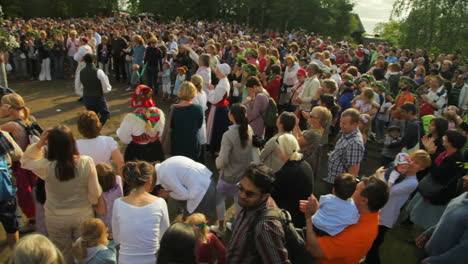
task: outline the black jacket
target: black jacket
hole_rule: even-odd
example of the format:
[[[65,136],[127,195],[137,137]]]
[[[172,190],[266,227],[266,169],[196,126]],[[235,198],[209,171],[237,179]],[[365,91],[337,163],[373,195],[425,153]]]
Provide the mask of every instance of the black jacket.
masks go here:
[[[463,162],[463,157],[460,151],[457,152],[449,156],[443,160],[439,166],[434,163],[430,169],[430,174],[428,176],[433,178],[436,183],[449,186],[442,192],[434,198],[431,199],[431,203],[435,205],[446,205],[452,199],[457,196],[457,183],[460,178],[463,177],[464,170],[462,162]]]
[[[287,210],[291,215],[295,227],[305,227],[305,218],[303,213],[299,209],[299,200],[307,200],[313,190],[314,183],[313,176],[313,172],[308,162],[303,159],[299,161],[294,161],[290,160],[284,164],[280,170],[276,172],[274,185],[272,194],[271,195],[277,204],[278,207]]]

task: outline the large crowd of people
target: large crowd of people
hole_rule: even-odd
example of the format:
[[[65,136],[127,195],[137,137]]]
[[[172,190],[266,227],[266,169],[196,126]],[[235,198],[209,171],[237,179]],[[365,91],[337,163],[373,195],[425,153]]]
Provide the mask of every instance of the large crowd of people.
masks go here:
[[[233,24],[201,21],[187,22],[177,19],[172,23],[160,24],[146,17],[59,19],[44,18],[4,20],[4,29],[17,37],[20,47],[4,54],[10,78],[38,80],[72,79],[75,91],[87,110],[78,117],[77,126],[83,139],[77,140],[69,128],[63,125],[42,129],[21,96],[8,89],[2,89],[0,116],[9,120],[0,126],[0,219],[7,234],[8,245],[13,249],[11,263],[293,263],[381,263],[380,249],[387,231],[399,223],[413,226],[417,263],[465,263],[468,244],[468,177],[466,168],[468,123],[468,66],[459,54],[439,54],[435,57],[425,51],[402,49],[386,43],[355,44],[346,38],[335,39],[299,30],[287,32],[261,32]],[[99,134],[110,114],[105,96],[116,82],[127,83],[133,110],[125,116],[116,132],[119,141],[126,145],[123,155],[116,139]],[[381,150],[381,167],[369,176],[369,146]],[[38,233],[19,238],[21,213],[28,219],[21,228],[28,227]],[[226,206],[232,199],[235,209],[231,220]],[[168,110],[157,106],[157,102],[170,106]]]

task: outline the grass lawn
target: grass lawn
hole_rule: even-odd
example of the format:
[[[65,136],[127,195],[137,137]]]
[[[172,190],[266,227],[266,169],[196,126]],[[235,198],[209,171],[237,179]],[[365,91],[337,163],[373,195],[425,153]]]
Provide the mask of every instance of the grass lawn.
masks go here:
[[[77,101],[78,97],[74,93],[72,80],[66,81],[51,81],[47,82],[29,81],[23,81],[19,82],[11,81],[10,87],[23,96],[32,114],[37,118],[40,125],[44,128],[52,127],[59,124],[68,125],[72,130],[76,138],[80,137],[76,125],[76,121],[79,113],[85,109],[83,105]],[[415,263],[412,246],[405,242],[411,235],[411,230],[401,227],[397,227],[387,233],[385,243],[381,249],[382,259],[382,263],[387,264],[399,263],[400,264],[411,264]],[[103,128],[102,133],[104,135],[116,137],[115,131],[116,131],[125,114],[131,111],[130,104],[131,92],[125,91],[126,85],[117,83],[113,83],[113,91],[106,95],[111,113],[111,117],[107,122]],[[371,145],[368,150],[367,163],[365,173],[368,175],[379,166],[380,158],[379,147]],[[4,263],[11,253],[5,243],[0,243],[0,263]],[[157,100],[157,106],[167,113],[168,107],[168,103]],[[0,240],[5,240],[5,233],[2,226],[0,229]],[[322,173],[326,172],[326,162],[322,162]],[[213,171],[213,165],[210,161],[208,165]],[[234,214],[232,208],[229,211],[230,215]]]

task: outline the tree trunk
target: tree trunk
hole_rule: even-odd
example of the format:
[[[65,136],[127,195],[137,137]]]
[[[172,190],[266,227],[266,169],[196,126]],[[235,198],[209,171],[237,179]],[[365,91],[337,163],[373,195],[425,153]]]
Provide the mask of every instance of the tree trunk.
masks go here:
[[[2,86],[6,88],[8,88],[7,77],[6,69],[5,68],[4,58],[4,54],[2,51],[0,54],[0,86]]]

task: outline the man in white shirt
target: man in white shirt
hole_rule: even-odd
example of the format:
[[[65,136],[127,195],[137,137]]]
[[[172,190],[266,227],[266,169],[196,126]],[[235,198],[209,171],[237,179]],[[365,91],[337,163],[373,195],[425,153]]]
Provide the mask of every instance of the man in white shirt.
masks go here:
[[[94,56],[90,54],[87,54],[82,58],[86,65],[75,78],[75,90],[78,95],[83,97],[84,104],[87,110],[94,111],[99,116],[101,124],[104,125],[110,115],[106,101],[104,97],[104,94],[109,92],[112,88],[108,78],[102,70],[95,67],[94,61]]]
[[[447,92],[444,86],[443,87],[443,82],[441,78],[438,76],[432,76],[430,80],[430,88],[427,94],[423,98],[423,100],[427,103],[431,105],[431,106],[434,110],[434,115],[439,117],[442,113],[447,104]]]
[[[377,237],[367,255],[365,263],[380,263],[379,249],[383,242],[386,233],[396,222],[399,216],[401,208],[409,198],[411,194],[418,187],[418,181],[416,174],[430,166],[431,162],[431,157],[425,150],[418,150],[409,155],[410,164],[406,172],[401,174],[395,170],[390,175],[388,179],[384,179],[382,174],[383,170],[383,167],[376,171],[376,176],[386,182],[390,188],[390,194],[388,202],[385,205],[380,211],[379,226],[379,231]]]
[[[184,156],[174,156],[161,163],[155,165],[157,181],[157,185],[163,188],[158,191],[158,196],[166,199],[171,198],[175,200],[185,202],[184,218],[194,213],[203,213],[211,223],[216,220],[216,185],[212,178],[212,172],[204,165]],[[174,219],[176,215],[171,215],[169,218]],[[169,204],[175,202],[170,200]]]

